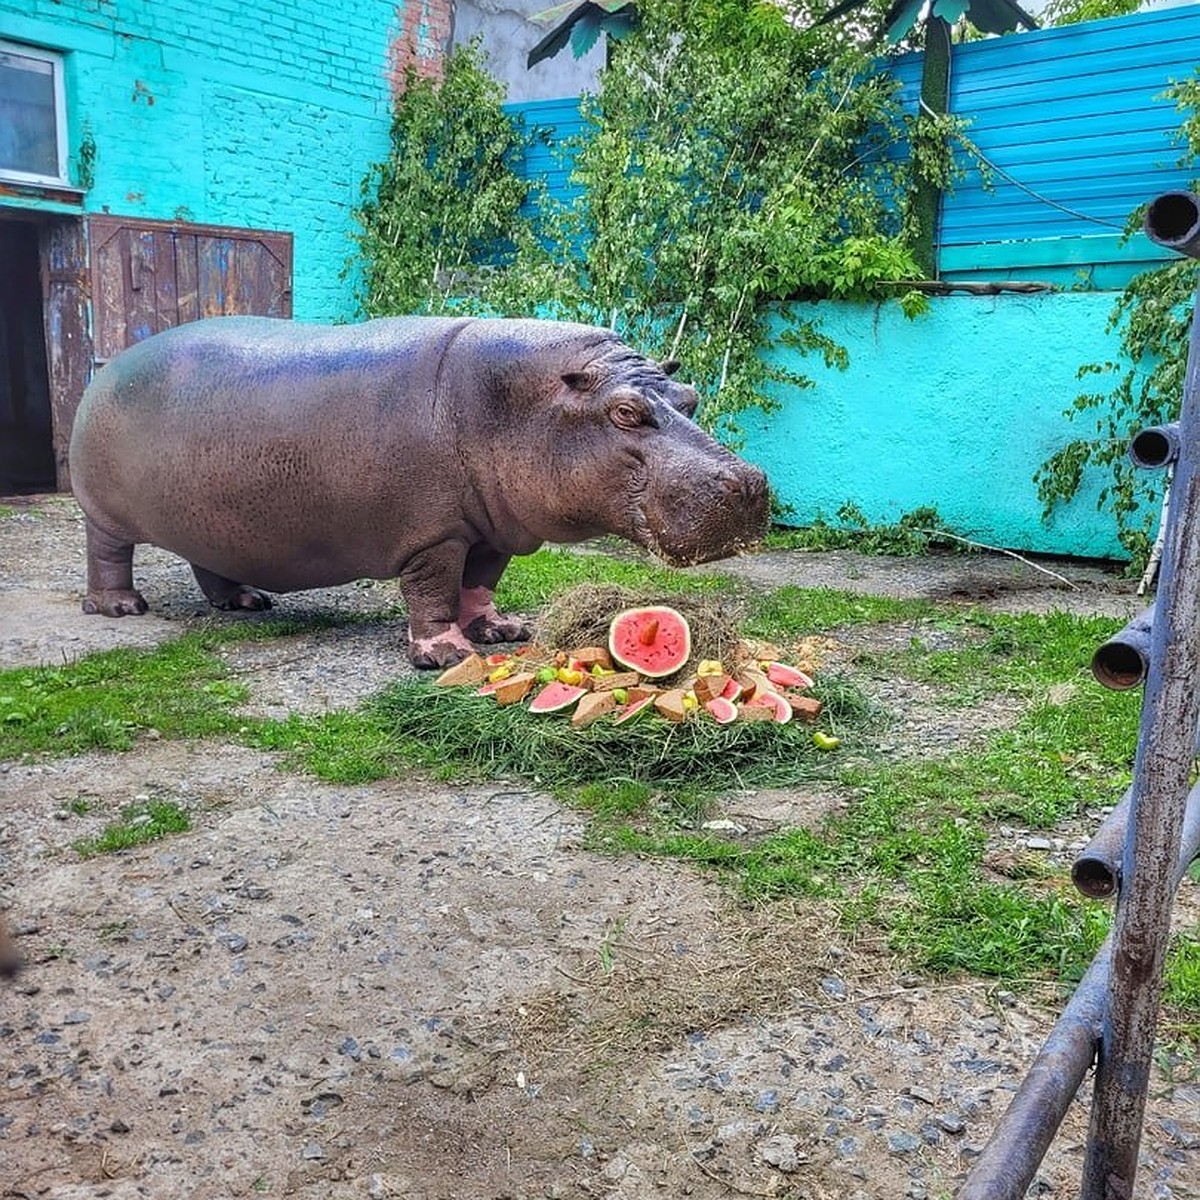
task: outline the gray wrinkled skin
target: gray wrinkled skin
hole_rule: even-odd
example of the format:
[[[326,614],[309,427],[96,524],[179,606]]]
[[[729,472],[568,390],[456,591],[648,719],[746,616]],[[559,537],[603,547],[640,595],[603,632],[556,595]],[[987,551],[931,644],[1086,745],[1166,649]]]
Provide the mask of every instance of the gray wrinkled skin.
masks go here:
[[[492,593],[508,561],[547,542],[572,543],[603,534],[618,534],[678,566],[725,557],[748,547],[766,532],[768,505],[766,478],[693,424],[697,394],[604,329],[546,321],[401,317],[328,328],[265,318],[229,317],[195,322],[157,335],[117,355],[92,381],[79,408],[69,451],[73,489],[86,515],[88,580],[84,611],[118,617],[147,610],[132,576],[133,547],[151,543],[187,558],[207,599],[224,609],[268,607],[265,590],[293,591],[371,578],[398,578],[410,614],[410,656],[418,667],[448,666],[482,644],[528,637],[524,623],[495,611]]]

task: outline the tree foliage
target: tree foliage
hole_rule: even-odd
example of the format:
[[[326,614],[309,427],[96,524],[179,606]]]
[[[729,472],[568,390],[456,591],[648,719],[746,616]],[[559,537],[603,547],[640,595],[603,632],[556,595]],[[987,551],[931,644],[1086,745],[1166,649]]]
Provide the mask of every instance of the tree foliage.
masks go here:
[[[1039,467],[1034,477],[1047,516],[1077,494],[1088,467],[1100,468],[1107,477],[1098,499],[1099,507],[1113,512],[1119,540],[1136,571],[1146,563],[1152,546],[1162,484],[1160,476],[1135,469],[1127,458],[1128,442],[1141,429],[1177,419],[1180,408],[1197,281],[1197,265],[1194,259],[1181,258],[1132,278],[1110,313],[1107,329],[1119,331],[1123,361],[1084,365],[1079,377],[1116,381],[1077,396],[1066,414],[1074,420],[1088,414],[1095,418],[1095,435],[1075,438]],[[1192,167],[1200,155],[1200,69],[1189,79],[1174,83],[1167,93],[1184,115],[1178,138],[1186,149],[1179,164]],[[1129,232],[1141,227],[1141,209],[1131,222]]]
[[[355,214],[359,227],[357,240],[363,269],[359,300],[368,315],[443,311],[459,294],[478,286],[472,276],[503,263],[526,230],[521,211],[531,188],[517,173],[529,140],[503,111],[504,88],[486,73],[481,47],[476,41],[448,55],[441,80],[421,76],[410,66],[393,114],[388,158],[373,167],[363,183],[361,203]]]
[[[1040,14],[1045,26],[1063,26],[1081,22],[1122,16],[1137,12],[1142,6],[1142,0],[1050,0]]]
[[[803,322],[771,322],[768,306],[791,299],[900,297],[908,312],[920,311],[924,298],[901,285],[920,276],[909,249],[912,230],[907,204],[915,164],[942,178],[949,169],[950,119],[916,156],[897,152],[911,142],[911,122],[898,107],[895,81],[855,51],[828,56],[835,39],[799,34],[778,6],[758,0],[643,0],[639,28],[616,47],[598,95],[584,99],[585,134],[571,147],[575,198],[525,204],[511,178],[501,187],[498,168],[510,169],[519,133],[491,133],[493,119],[505,119],[494,90],[461,79],[481,69],[477,57],[453,53],[440,91],[418,83],[398,101],[393,154],[368,181],[360,218],[368,281],[367,312],[432,311],[451,303],[510,314],[550,315],[610,325],[646,353],[680,358],[703,396],[702,420],[725,428],[748,405],[771,406],[771,383],[808,381],[772,366],[769,347],[776,337],[842,362],[845,353]],[[474,161],[489,202],[477,211],[466,182]],[[417,245],[421,206],[439,217]],[[485,234],[506,247],[502,257],[484,248]],[[453,266],[452,286],[430,286],[444,275]],[[455,203],[471,211],[451,219]]]

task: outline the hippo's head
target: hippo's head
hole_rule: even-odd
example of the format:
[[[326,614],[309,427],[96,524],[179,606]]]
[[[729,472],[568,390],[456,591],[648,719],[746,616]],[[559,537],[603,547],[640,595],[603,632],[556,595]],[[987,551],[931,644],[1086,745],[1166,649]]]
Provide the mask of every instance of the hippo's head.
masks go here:
[[[553,509],[554,528],[542,531],[545,541],[577,541],[603,533],[616,534],[651,550],[672,565],[681,566],[727,557],[751,546],[764,535],[768,522],[768,489],[765,475],[710,437],[691,419],[699,401],[694,388],[671,379],[676,363],[659,364],[639,355],[610,334],[586,349],[559,375],[541,441],[548,484],[557,493],[546,507]]]

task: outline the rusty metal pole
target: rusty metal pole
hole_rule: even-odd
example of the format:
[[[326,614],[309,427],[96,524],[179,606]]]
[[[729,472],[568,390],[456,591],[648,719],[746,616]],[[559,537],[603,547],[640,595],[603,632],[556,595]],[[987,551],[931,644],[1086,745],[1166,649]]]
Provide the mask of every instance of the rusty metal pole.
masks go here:
[[[1107,997],[1111,991],[1113,935],[1109,935],[1079,984],[974,1165],[956,1200],[1023,1200],[1038,1168],[1092,1064],[1100,1041]],[[1172,876],[1170,890],[1175,891],[1200,849],[1200,783],[1190,791],[1183,840]]]
[[[1132,787],[1129,835],[1125,849],[1112,945],[1112,986],[1102,1027],[1089,1139],[1081,1190],[1082,1200],[1130,1200],[1133,1192],[1170,925],[1174,869],[1179,856],[1184,812],[1200,710],[1200,452],[1200,323],[1194,311],[1179,429],[1179,451],[1151,638],[1150,656]],[[1176,191],[1159,197],[1147,211],[1146,230],[1153,240],[1195,257],[1200,255],[1200,198]]]

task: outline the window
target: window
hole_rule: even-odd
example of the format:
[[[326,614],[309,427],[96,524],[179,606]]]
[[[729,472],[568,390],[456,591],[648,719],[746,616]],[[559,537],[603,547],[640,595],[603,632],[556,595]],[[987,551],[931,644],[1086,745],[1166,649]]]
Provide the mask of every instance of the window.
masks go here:
[[[66,160],[66,124],[62,57],[53,52],[0,40],[0,178],[21,182],[67,185]]]

